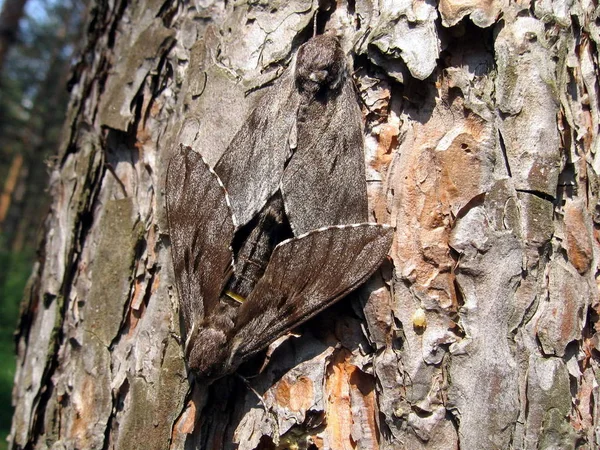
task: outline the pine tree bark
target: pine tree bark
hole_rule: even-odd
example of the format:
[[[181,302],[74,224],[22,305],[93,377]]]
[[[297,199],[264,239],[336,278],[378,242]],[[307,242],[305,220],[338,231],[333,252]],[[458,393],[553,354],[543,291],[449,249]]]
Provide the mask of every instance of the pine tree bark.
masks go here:
[[[290,1],[222,3],[198,0],[195,7],[153,0],[121,2],[100,2],[92,12],[87,47],[76,69],[65,135],[49,188],[54,202],[45,224],[45,241],[26,293],[18,335],[18,366],[14,394],[16,408],[11,436],[11,448],[232,448],[415,449],[598,448],[598,245],[600,173],[597,15],[592,4],[539,1],[532,4],[493,2],[398,3]],[[265,370],[246,384],[233,375],[206,387],[187,375],[179,336],[181,332],[164,206],[164,176],[169,156],[180,142],[193,147],[214,164],[254,103],[298,46],[312,35],[314,15],[318,32],[334,32],[353,57],[355,81],[364,103],[367,175],[372,219],[397,227],[390,261],[363,288],[307,323],[275,350]],[[258,358],[245,367],[248,372],[263,361]]]

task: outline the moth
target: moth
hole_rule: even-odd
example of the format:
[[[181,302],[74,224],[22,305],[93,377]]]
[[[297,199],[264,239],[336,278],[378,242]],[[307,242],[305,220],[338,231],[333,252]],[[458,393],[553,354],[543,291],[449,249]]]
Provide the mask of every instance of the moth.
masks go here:
[[[203,379],[214,379],[233,372],[242,363],[288,331],[310,318],[359,286],[380,266],[390,247],[393,231],[390,226],[369,223],[363,148],[361,115],[341,47],[334,37],[323,35],[314,37],[298,49],[295,63],[259,102],[212,170],[192,148],[181,146],[169,162],[166,181],[167,218],[171,237],[173,262],[186,336],[184,349],[189,368]]]

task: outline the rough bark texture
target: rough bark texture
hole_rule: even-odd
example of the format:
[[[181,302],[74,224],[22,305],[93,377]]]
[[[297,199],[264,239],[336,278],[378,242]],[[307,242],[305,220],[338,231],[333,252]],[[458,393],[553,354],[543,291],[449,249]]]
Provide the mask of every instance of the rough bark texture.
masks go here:
[[[197,0],[195,7],[156,0],[101,2],[92,12],[88,46],[76,70],[65,138],[51,181],[53,205],[46,222],[44,247],[28,288],[18,338],[19,363],[14,394],[13,448],[211,448],[268,448],[385,449],[599,448],[598,380],[598,246],[600,170],[598,62],[599,16],[594,3],[541,0],[533,3],[494,1],[393,2],[341,1],[335,6],[313,0],[223,3]],[[356,83],[364,103],[367,174],[373,219],[397,227],[390,262],[364,288],[306,324],[275,350],[265,371],[248,381],[252,390],[236,377],[226,377],[207,388],[188,378],[178,337],[181,333],[164,210],[164,173],[169,156],[178,143],[191,145],[215,163],[268,81],[276,77],[299,45],[311,36],[315,13],[319,29],[337,33],[352,57]],[[263,362],[258,358],[240,370],[247,375]]]

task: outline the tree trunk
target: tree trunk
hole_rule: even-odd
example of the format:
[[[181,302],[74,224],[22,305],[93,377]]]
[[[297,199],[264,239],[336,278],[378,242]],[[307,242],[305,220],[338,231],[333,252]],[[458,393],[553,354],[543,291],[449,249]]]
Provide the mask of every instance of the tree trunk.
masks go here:
[[[153,1],[101,3],[92,11],[87,47],[76,69],[66,132],[51,181],[52,208],[45,222],[45,240],[26,293],[19,331],[12,448],[179,448],[468,449],[599,448],[597,289],[600,168],[598,74],[599,29],[593,4],[538,1],[534,4],[490,2],[393,3],[292,1],[288,2],[196,2],[196,7]],[[186,374],[164,203],[164,176],[168,159],[180,142],[192,146],[214,164],[255,102],[300,44],[312,36],[314,15],[317,32],[334,32],[352,57],[353,73],[363,104],[369,196],[373,220],[397,227],[391,258],[364,287],[305,324],[274,351],[264,371],[245,382],[232,375],[206,387]],[[263,362],[259,356],[240,369],[247,375]]]
[[[70,73],[68,62],[74,57],[73,52],[80,47],[86,10],[85,5],[87,1],[76,0],[80,5],[63,3],[64,8],[59,11],[60,16],[54,19],[61,25],[55,29],[54,46],[46,57],[44,78],[37,87],[30,120],[22,133],[24,137],[22,141],[29,141],[22,152],[24,159],[17,189],[20,195],[13,196],[9,216],[4,224],[0,214],[0,224],[4,238],[3,244],[14,252],[21,252],[24,246],[36,242],[40,224],[44,219],[49,203],[46,190],[48,180],[47,159],[55,156],[52,150],[60,140],[60,132],[69,96],[66,87]]]
[[[16,40],[19,26],[19,22],[23,15],[26,3],[27,0],[5,0],[2,6],[2,10],[0,13],[0,72],[1,72],[9,49]]]
[[[10,206],[12,196],[18,181],[21,168],[23,164],[23,156],[20,154],[16,154],[13,158],[5,181],[3,190],[0,199],[0,228],[2,225],[7,215],[7,212]]]

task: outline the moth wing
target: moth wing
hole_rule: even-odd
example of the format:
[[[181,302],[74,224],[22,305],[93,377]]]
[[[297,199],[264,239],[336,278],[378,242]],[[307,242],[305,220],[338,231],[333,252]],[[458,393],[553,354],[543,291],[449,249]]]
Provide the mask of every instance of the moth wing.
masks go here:
[[[279,187],[285,164],[291,154],[289,139],[296,116],[298,104],[298,94],[294,86],[292,66],[260,100],[215,166],[215,170],[225,185],[239,226],[246,224],[261,210],[268,200]]]
[[[240,306],[232,346],[239,363],[260,350],[292,328],[307,320],[353,290],[367,279],[381,264],[391,245],[394,230],[388,226],[367,223],[326,228],[308,233],[303,236],[284,241],[275,248],[265,272],[246,301]]]
[[[314,101],[304,107],[300,105],[298,117],[298,146],[284,172],[281,186],[287,215],[296,236],[325,226],[366,222],[368,217],[367,188],[366,184],[361,111],[356,100],[356,96],[350,79],[345,79],[338,95],[324,102]]]
[[[226,191],[218,177],[209,167],[198,153],[194,152],[191,148],[182,146],[171,159],[167,168],[166,191],[167,218],[171,237],[172,255],[177,287],[187,332],[215,308],[222,288],[221,281],[232,263],[233,255],[230,247],[234,232],[235,220],[230,209]]]

